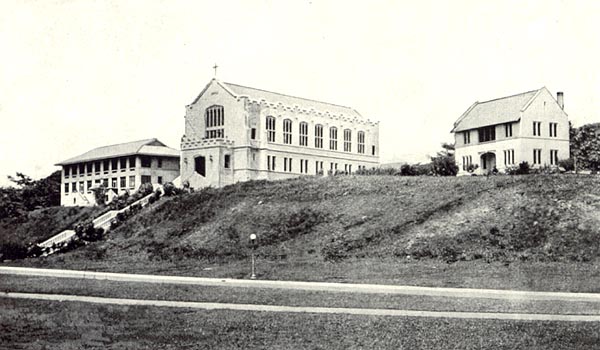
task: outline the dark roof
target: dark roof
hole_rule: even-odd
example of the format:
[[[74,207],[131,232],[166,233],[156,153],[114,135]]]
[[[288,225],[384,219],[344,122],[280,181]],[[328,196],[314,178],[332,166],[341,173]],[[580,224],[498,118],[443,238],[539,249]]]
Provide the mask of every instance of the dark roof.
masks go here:
[[[454,124],[453,132],[458,132],[486,126],[518,121],[520,120],[521,114],[540,91],[544,88],[525,92],[518,94],[482,102],[475,102]]]
[[[180,157],[180,151],[169,147],[155,138],[151,139],[148,139],[124,143],[99,147],[91,150],[75,157],[73,157],[56,164],[57,165],[64,165],[104,159],[118,157],[134,155],[152,155],[170,157]]]

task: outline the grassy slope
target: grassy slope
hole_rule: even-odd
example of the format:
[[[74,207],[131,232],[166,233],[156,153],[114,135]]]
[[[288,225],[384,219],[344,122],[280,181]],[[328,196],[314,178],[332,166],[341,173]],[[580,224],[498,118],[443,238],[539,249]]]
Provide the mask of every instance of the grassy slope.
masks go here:
[[[600,180],[591,176],[547,176],[447,178],[417,177],[356,176],[329,178],[304,178],[274,182],[245,182],[217,190],[210,189],[158,202],[111,233],[108,239],[69,253],[26,263],[31,265],[105,270],[243,277],[247,272],[245,265],[251,251],[247,246],[247,237],[255,232],[261,240],[260,256],[263,277],[317,280],[349,280],[438,285],[434,279],[425,280],[417,278],[414,271],[441,279],[441,285],[478,286],[487,278],[490,284],[482,287],[563,290],[594,290],[600,277],[597,263],[600,250],[599,233]],[[539,284],[538,278],[549,273],[550,284]],[[587,279],[590,284],[579,287],[572,282]],[[511,277],[525,273],[513,284]],[[202,269],[208,266],[214,267],[210,272]]]

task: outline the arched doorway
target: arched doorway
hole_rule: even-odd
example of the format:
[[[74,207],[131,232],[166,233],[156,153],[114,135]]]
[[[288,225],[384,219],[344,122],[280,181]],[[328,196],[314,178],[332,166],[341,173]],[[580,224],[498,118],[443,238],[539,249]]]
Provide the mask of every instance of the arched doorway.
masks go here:
[[[491,152],[488,152],[481,155],[480,164],[481,162],[480,167],[482,171],[483,175],[484,174],[491,172],[496,166],[496,158],[495,153]]]

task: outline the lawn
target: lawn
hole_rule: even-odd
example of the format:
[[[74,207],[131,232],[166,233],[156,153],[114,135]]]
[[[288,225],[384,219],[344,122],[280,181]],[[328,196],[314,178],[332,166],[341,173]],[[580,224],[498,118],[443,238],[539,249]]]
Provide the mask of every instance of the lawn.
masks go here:
[[[207,311],[153,307],[98,305],[73,302],[55,303],[40,301],[0,299],[0,330],[0,345],[10,349],[72,349],[91,348],[114,349],[341,349],[545,349],[590,349],[600,343],[600,331],[596,323],[538,322],[479,320],[432,319],[423,318],[271,313],[257,312]]]

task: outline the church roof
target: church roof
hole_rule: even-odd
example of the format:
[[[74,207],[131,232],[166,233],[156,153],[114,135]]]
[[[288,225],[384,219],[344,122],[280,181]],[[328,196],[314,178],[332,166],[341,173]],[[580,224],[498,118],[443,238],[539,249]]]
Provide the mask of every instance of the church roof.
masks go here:
[[[213,79],[220,85],[235,97],[247,97],[258,101],[263,100],[272,103],[281,103],[287,106],[297,106],[302,109],[324,112],[328,112],[334,115],[342,115],[351,118],[363,119],[359,112],[352,108],[331,103],[300,97],[293,96],[281,93],[269,91],[261,89],[244,86],[232,83],[228,83]],[[206,87],[193,102],[196,103],[206,89]]]
[[[127,156],[136,155],[149,155],[171,157],[180,157],[180,151],[167,146],[156,138],[151,139],[148,139],[124,143],[99,147],[91,150],[75,157],[73,157],[56,164],[57,165],[66,165],[103,159]]]
[[[518,121],[521,117],[521,112],[525,110],[536,96],[545,88],[529,91],[514,95],[495,99],[483,102],[475,102],[454,124],[453,132],[458,132],[488,126]]]

